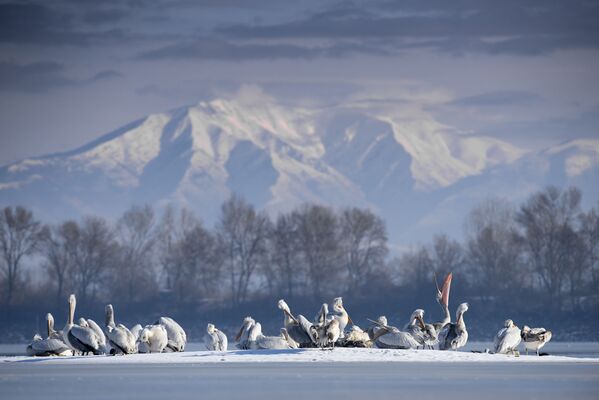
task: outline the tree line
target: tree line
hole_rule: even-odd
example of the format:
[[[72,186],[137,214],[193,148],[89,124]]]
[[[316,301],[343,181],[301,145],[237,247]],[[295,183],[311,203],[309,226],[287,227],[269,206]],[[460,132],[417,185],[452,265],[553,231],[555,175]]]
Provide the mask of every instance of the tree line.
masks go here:
[[[439,233],[428,243],[416,245],[391,259],[385,222],[368,209],[352,208],[335,209],[321,205],[307,204],[272,218],[235,194],[222,204],[218,222],[210,229],[191,210],[166,207],[159,214],[149,206],[133,206],[114,222],[98,216],[89,216],[52,225],[44,224],[29,210],[22,207],[5,207],[0,214],[0,259],[2,306],[7,309],[43,298],[63,302],[69,293],[76,293],[82,303],[107,302],[134,304],[165,298],[175,306],[198,309],[235,308],[253,301],[283,297],[300,301],[313,298],[317,302],[348,293],[366,303],[374,303],[384,293],[418,293],[423,290],[431,291],[433,275],[442,277],[451,270],[458,279],[462,295],[491,307],[544,307],[551,310],[582,310],[594,308],[599,302],[596,289],[599,277],[599,215],[596,207],[584,211],[581,206],[582,193],[576,188],[563,189],[549,187],[533,194],[519,206],[497,198],[482,201],[466,217],[462,242]]]

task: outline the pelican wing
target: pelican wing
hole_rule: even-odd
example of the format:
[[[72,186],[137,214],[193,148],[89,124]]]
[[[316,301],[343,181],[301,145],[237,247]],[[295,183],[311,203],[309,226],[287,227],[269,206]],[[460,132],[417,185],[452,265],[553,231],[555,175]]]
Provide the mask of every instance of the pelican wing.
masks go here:
[[[256,341],[257,347],[261,349],[289,349],[290,347],[288,342],[283,338],[279,336],[259,336]]]
[[[445,325],[439,334],[438,338],[439,342],[439,349],[444,350],[451,349],[451,344],[453,340],[457,338],[457,332],[455,323],[450,323]]]
[[[37,340],[33,341],[30,346],[32,355],[39,356],[67,355],[71,352],[70,348],[62,341],[57,339],[49,338],[50,339]]]
[[[410,349],[415,348],[419,346],[419,344],[409,333],[396,330],[390,332],[379,337],[376,341],[377,347],[381,348],[404,349]]]
[[[298,315],[297,319],[303,331],[305,332],[312,343],[312,344],[316,344],[316,339],[310,334],[312,325],[314,325],[309,320],[302,315]],[[293,339],[297,341],[294,336]]]
[[[216,330],[216,334],[218,338],[218,346],[217,350],[222,351],[226,351],[228,347],[228,339],[226,335],[221,331],[220,330]]]
[[[504,354],[513,349],[517,347],[521,340],[520,329],[513,327],[511,328],[504,328],[499,331],[495,339],[494,346],[495,347],[494,352],[497,354]]]
[[[84,352],[91,352],[95,354],[100,354],[100,346],[99,339],[95,333],[91,328],[75,325],[71,327],[68,333],[68,338],[70,343],[77,351]]]
[[[135,353],[135,338],[133,334],[123,325],[119,324],[119,325],[113,328],[109,328],[106,333],[109,343],[118,353],[125,354],[130,354]]]

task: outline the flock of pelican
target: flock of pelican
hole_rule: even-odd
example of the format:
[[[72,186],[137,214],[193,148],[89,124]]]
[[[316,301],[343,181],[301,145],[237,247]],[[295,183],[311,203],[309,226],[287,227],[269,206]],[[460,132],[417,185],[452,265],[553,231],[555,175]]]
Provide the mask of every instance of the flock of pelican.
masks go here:
[[[113,306],[109,303],[105,309],[105,322],[103,330],[93,319],[79,318],[78,323],[74,324],[76,305],[76,295],[70,295],[68,301],[69,305],[66,326],[60,331],[55,331],[54,326],[54,319],[51,313],[46,314],[47,330],[47,338],[42,338],[38,333],[34,336],[33,341],[26,347],[26,354],[33,356],[45,356],[84,355],[91,354],[98,355],[105,354],[122,355],[138,353],[183,352],[187,341],[186,333],[178,323],[169,317],[161,317],[152,324],[143,327],[138,323],[130,329],[124,325],[115,323]]]
[[[425,349],[456,350],[465,346],[469,338],[464,315],[468,310],[468,303],[461,303],[457,308],[453,323],[449,309],[449,295],[452,278],[451,272],[445,279],[441,288],[437,285],[437,301],[443,312],[443,319],[433,323],[425,323],[423,309],[416,309],[402,329],[389,325],[386,316],[380,316],[365,330],[354,324],[343,304],[343,300],[340,296],[333,300],[332,312],[325,302],[311,321],[302,315],[294,316],[289,306],[282,298],[277,305],[283,313],[283,325],[278,336],[267,336],[263,334],[261,324],[249,316],[245,318],[235,338],[236,347],[243,350],[315,348],[354,347],[373,347],[389,349]],[[105,309],[105,325],[103,330],[94,320],[81,318],[74,324],[76,300],[72,294],[69,298],[69,309],[67,322],[62,331],[54,331],[54,320],[51,314],[47,314],[47,338],[43,339],[38,333],[27,347],[27,355],[38,356],[89,354],[119,354],[177,352],[184,351],[187,340],[186,333],[180,325],[170,317],[161,317],[152,324],[144,327],[138,324],[129,329],[122,324],[116,324],[112,305],[108,304]],[[495,337],[493,353],[519,355],[518,346],[523,343],[527,354],[530,349],[539,355],[539,351],[552,337],[551,332],[541,328],[530,328],[525,325],[521,331],[511,320],[506,320],[504,326]],[[205,347],[212,351],[226,351],[228,347],[228,337],[213,324],[208,323],[204,340]]]

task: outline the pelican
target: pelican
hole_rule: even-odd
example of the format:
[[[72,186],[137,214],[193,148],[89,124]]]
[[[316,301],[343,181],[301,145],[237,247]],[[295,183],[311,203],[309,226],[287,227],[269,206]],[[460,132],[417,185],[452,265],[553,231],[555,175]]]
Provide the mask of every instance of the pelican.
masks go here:
[[[228,340],[225,334],[221,331],[217,329],[213,324],[209,323],[207,326],[207,333],[204,338],[204,343],[207,350],[216,351],[226,351],[228,344]]]
[[[58,331],[54,330],[54,319],[52,314],[48,313],[46,316],[46,319],[48,327],[48,338],[57,339],[63,341],[63,336],[62,331]]]
[[[237,341],[236,347],[239,349],[250,349],[249,336],[250,331],[255,324],[255,320],[249,316],[244,318],[241,328],[235,338],[236,343]]]
[[[38,334],[35,335],[32,342],[27,346],[26,351],[27,355],[32,356],[61,356],[72,355],[72,351],[69,346],[57,337],[56,331],[54,331],[53,326],[54,321],[52,315],[48,313],[46,317],[48,338],[44,339]]]
[[[255,347],[259,349],[295,349],[299,347],[297,343],[291,338],[285,328],[281,328],[279,336],[266,336],[262,334],[260,329],[260,334],[256,336]],[[261,325],[258,322],[256,325],[257,326]]]
[[[306,330],[306,324],[311,325],[307,319],[303,324],[299,321],[299,317],[304,318],[303,316],[299,316],[296,319],[291,312],[289,307],[285,301],[282,299],[278,301],[278,308],[282,310],[284,314],[284,326],[290,337],[302,347],[312,347],[314,341],[309,332],[309,325]]]
[[[552,336],[552,332],[548,331],[544,328],[531,328],[525,325],[522,329],[521,333],[521,337],[525,347],[527,355],[529,350],[534,350],[538,356],[539,354],[539,350],[547,343],[551,340]]]
[[[187,337],[185,332],[181,326],[175,321],[169,317],[161,317],[153,324],[160,324],[164,326],[167,332],[168,336],[168,342],[167,346],[165,350],[175,352],[180,352],[184,351],[187,341]]]
[[[86,321],[88,325],[95,333],[98,336],[102,354],[106,354],[108,352],[107,343],[105,335],[102,330],[96,322],[91,319],[86,319]]]
[[[377,332],[381,329],[382,329],[381,326],[387,326],[388,322],[386,316],[379,316],[376,322],[375,322],[368,328],[367,332],[370,339],[373,340]]]
[[[404,328],[404,331],[410,334],[421,346],[425,347],[425,340],[426,336],[424,319],[424,310],[420,309],[416,309],[412,314],[408,323]]]
[[[433,349],[435,345],[439,343],[438,336],[437,332],[434,325],[432,324],[425,324],[424,333],[424,343],[429,349]]]
[[[132,333],[136,340],[138,340],[141,332],[143,329],[144,328],[140,325],[142,324],[136,324],[130,328],[130,332]]]
[[[444,281],[441,289],[438,288],[437,282],[435,277],[435,283],[437,291],[436,299],[438,303],[442,309],[444,314],[444,318],[440,321],[433,324],[437,335],[439,334],[445,325],[451,323],[451,316],[449,310],[449,296],[452,278],[452,273],[449,273]]]
[[[168,336],[166,328],[162,325],[147,325],[140,333],[138,343],[138,351],[141,353],[159,353],[163,352],[167,345],[168,341]]]
[[[109,343],[112,348],[111,354],[132,354],[136,352],[136,337],[131,333],[127,327],[122,324],[115,325],[113,305],[109,304],[105,308],[105,324],[106,328],[105,332]]]
[[[413,349],[418,348],[420,344],[416,341],[412,335],[406,332],[400,331],[398,328],[389,326],[378,321],[368,320],[371,322],[379,326],[380,329],[377,330],[372,339],[378,348],[403,349]]]
[[[328,313],[328,307],[325,302],[321,307],[319,315],[316,319],[317,323],[313,325],[310,329],[311,336],[315,339],[317,346],[321,348],[330,347],[334,347],[335,342],[339,339],[341,333],[339,320],[336,318],[329,318]]]
[[[520,343],[521,339],[521,332],[519,328],[515,325],[511,319],[507,319],[504,324],[504,328],[501,329],[497,334],[494,341],[494,354],[517,354],[517,348]]]
[[[344,331],[349,322],[353,325],[353,322],[349,316],[343,305],[343,301],[342,297],[336,297],[333,302],[333,309],[335,312],[334,316],[339,322],[340,335],[340,339],[344,339],[345,335]]]
[[[349,333],[345,336],[344,345],[346,347],[372,347],[372,342],[368,332],[363,331],[360,327],[356,325],[352,325],[352,328]]]
[[[462,347],[467,343],[468,335],[463,315],[468,309],[468,303],[463,303],[458,306],[456,313],[456,322],[445,325],[439,334],[439,350],[448,350],[450,349],[455,350]]]
[[[81,326],[73,324],[76,305],[76,299],[74,294],[69,295],[69,315],[63,333],[64,342],[70,346],[75,351],[85,354],[93,353],[95,355],[101,354],[101,348],[100,339],[92,329],[87,326]]]

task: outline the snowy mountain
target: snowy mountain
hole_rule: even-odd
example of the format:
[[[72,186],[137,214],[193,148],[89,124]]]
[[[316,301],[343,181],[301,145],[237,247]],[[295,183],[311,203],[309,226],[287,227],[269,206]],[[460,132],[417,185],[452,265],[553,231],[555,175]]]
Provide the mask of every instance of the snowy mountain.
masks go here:
[[[337,206],[353,205],[371,208],[386,219],[393,243],[404,245],[429,239],[433,233],[444,231],[459,237],[465,213],[480,199],[496,195],[520,201],[532,192],[548,184],[564,186],[575,184],[582,188],[587,201],[594,202],[599,198],[599,139],[576,140],[540,152],[528,153],[498,139],[460,134],[428,117],[382,112],[374,107],[347,105],[317,109],[284,106],[272,100],[253,102],[241,99],[205,102],[138,120],[73,151],[27,159],[0,168],[0,205],[19,204],[32,208],[39,217],[47,221],[56,221],[91,213],[115,217],[132,204],[151,204],[158,207],[170,203],[192,208],[210,224],[215,222],[222,202],[233,192],[237,192],[257,206],[275,214],[306,202],[315,202]]]

